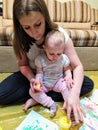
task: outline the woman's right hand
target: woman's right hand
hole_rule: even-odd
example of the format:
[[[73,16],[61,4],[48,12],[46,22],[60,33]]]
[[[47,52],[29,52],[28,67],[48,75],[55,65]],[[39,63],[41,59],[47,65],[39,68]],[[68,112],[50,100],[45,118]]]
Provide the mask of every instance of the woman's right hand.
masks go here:
[[[30,86],[33,93],[35,92],[34,88],[35,80],[33,77],[30,81]]]

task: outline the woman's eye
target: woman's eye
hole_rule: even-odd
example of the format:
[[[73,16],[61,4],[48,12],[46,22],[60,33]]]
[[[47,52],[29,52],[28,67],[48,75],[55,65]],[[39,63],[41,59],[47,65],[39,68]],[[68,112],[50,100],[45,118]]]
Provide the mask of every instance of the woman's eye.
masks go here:
[[[38,23],[34,26],[39,27],[41,25],[41,21],[40,23]]]
[[[50,53],[51,56],[55,55],[51,53]]]
[[[31,28],[30,27],[28,26],[23,29],[27,30]]]

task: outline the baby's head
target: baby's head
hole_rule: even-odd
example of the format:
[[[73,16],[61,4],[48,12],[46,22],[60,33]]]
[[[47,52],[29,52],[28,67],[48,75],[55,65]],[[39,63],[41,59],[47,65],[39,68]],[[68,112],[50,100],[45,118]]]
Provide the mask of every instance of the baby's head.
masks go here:
[[[48,59],[53,61],[58,59],[63,53],[64,52],[65,38],[63,33],[58,31],[52,31],[48,33],[46,37],[44,46],[43,47],[47,55]]]

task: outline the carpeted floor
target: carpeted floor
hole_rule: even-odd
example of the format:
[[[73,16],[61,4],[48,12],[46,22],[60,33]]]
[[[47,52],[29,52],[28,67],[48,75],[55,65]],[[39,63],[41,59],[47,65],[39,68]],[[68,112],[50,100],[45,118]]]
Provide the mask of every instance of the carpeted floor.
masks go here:
[[[85,75],[89,76],[94,82],[94,88],[97,89],[98,89],[98,71],[85,71]]]
[[[64,115],[64,113],[61,109],[62,105],[62,103],[57,103],[59,104],[59,108],[57,113],[55,117],[52,119],[50,119],[49,115],[49,111],[47,114],[47,109],[43,107],[40,105],[35,106],[29,109],[27,113],[26,113],[22,110],[23,104],[10,106],[0,106],[0,130],[1,130],[2,127],[2,130],[15,130],[15,129],[23,120],[32,109],[36,111],[45,117],[54,122],[57,122],[58,118],[63,115]],[[89,76],[94,82],[95,89],[98,89],[98,71],[85,71],[85,75]],[[5,78],[11,74],[12,73],[0,73],[0,82],[5,79]],[[79,125],[72,128],[69,130],[79,130],[79,128],[81,125],[80,123]]]
[[[10,75],[13,73],[0,73],[0,82]]]

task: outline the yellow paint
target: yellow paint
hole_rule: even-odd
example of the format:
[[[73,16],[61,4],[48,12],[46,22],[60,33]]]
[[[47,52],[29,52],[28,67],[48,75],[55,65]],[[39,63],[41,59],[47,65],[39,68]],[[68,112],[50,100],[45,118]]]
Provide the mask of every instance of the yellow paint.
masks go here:
[[[39,90],[40,86],[40,83],[38,83],[37,85],[36,83],[36,88],[38,88]]]
[[[61,116],[59,119],[58,123],[60,128],[60,130],[69,130],[69,129],[71,126],[71,121],[68,121],[67,116]]]
[[[3,130],[1,126],[0,129],[1,130]]]

